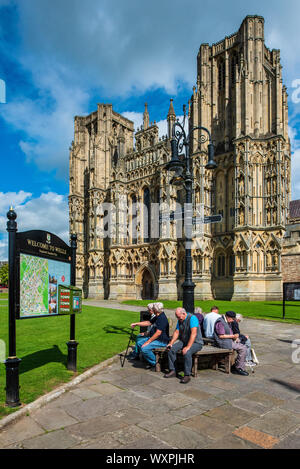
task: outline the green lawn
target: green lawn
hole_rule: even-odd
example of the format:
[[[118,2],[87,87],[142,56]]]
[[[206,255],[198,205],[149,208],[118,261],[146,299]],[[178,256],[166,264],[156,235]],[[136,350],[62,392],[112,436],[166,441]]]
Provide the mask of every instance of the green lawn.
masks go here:
[[[215,305],[219,307],[221,314],[222,314],[229,310],[232,310],[246,317],[279,321],[290,323],[299,324],[300,326],[300,302],[290,302],[286,303],[286,309],[285,320],[282,319],[282,302],[271,301],[261,302],[244,302],[222,301],[213,300],[211,301],[199,301],[195,301],[195,306],[200,306],[204,312],[210,311],[210,308]],[[161,301],[166,309],[174,309],[179,306],[183,306],[181,301],[175,301],[165,300],[152,300],[155,301]],[[129,300],[122,302],[123,304],[139,306],[146,306],[151,300]]]
[[[0,299],[7,299],[8,297],[8,293],[7,292],[5,293],[0,293]]]
[[[69,316],[17,320],[17,356],[22,359],[20,366],[20,397],[22,404],[28,404],[43,394],[50,391],[59,385],[70,380],[75,374],[66,369],[67,353],[66,343],[69,339],[70,320]],[[135,312],[124,311],[88,306],[83,306],[83,312],[76,317],[76,339],[79,343],[78,352],[77,368],[80,373],[126,349],[131,331],[129,325],[139,319],[139,314]],[[5,407],[5,365],[1,362],[0,367],[0,418],[14,411]],[[0,305],[0,339],[8,343],[8,307]],[[8,352],[8,345],[6,345],[6,356]]]

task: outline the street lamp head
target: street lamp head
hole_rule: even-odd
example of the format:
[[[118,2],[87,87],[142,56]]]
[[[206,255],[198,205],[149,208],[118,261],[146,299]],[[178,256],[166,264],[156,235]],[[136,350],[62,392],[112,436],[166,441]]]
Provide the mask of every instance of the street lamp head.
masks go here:
[[[208,162],[205,167],[207,169],[211,170],[216,169],[218,165],[214,159],[214,147],[212,143],[211,143],[209,144],[208,145]]]
[[[171,161],[166,165],[166,169],[171,172],[175,172],[175,177],[179,177],[182,173],[184,168],[184,162],[179,159],[178,154],[178,147],[177,142],[174,136],[173,137],[171,141],[171,156],[172,154]]]

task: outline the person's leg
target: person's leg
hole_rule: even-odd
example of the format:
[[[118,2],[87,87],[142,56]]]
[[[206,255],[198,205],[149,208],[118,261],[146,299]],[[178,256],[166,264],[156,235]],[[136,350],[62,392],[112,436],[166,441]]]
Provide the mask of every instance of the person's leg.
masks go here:
[[[129,357],[131,358],[135,358],[138,357],[141,351],[141,345],[147,341],[149,339],[146,337],[141,335],[137,335],[135,346],[133,352],[131,353]]]
[[[251,343],[250,339],[247,339],[247,340],[244,345],[248,348],[247,349],[246,361],[252,361],[251,348]]]
[[[177,352],[183,348],[183,344],[181,341],[177,341],[172,347],[171,350],[168,351],[168,358],[169,370],[172,371],[176,371],[176,364]]]
[[[190,349],[184,356],[184,374],[185,376],[189,376],[191,375],[192,367],[192,358],[193,354],[202,349],[202,345],[200,344],[194,343]]]
[[[245,364],[247,352],[247,347],[244,345],[240,343],[237,343],[233,341],[232,346],[233,349],[236,350],[238,355],[235,363],[235,367],[244,371],[245,371]]]
[[[144,347],[141,347],[141,352],[143,357],[148,361],[150,365],[155,366],[156,363],[155,354],[153,353],[153,349],[157,348],[166,347],[167,344],[162,342],[158,340],[156,340]]]

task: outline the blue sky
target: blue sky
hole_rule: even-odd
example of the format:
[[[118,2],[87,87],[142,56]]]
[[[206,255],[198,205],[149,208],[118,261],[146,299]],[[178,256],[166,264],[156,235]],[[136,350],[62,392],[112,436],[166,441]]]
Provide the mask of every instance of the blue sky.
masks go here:
[[[159,0],[84,0],[0,0],[0,78],[6,85],[6,103],[0,103],[1,172],[0,187],[0,260],[7,258],[6,213],[12,203],[17,212],[18,229],[43,229],[56,233],[68,242],[68,169],[69,147],[73,138],[73,120],[75,115],[84,115],[96,110],[97,102],[112,103],[115,111],[132,118],[137,125],[141,120],[145,102],[147,102],[151,120],[159,122],[162,133],[171,97],[177,114],[181,113],[183,104],[187,103],[196,80],[196,57],[201,43],[214,43],[237,31],[246,14],[264,15],[266,44],[270,48],[281,49],[284,82],[289,91],[289,121],[293,155],[292,199],[300,199],[300,182],[297,175],[300,169],[300,71],[299,30],[300,4],[298,0],[257,0],[249,1]]]

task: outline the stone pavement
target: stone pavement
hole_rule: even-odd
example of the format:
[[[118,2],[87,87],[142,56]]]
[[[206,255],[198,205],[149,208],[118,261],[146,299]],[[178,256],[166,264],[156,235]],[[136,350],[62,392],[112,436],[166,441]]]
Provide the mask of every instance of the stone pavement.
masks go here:
[[[300,448],[300,345],[294,347],[293,341],[300,338],[300,326],[273,322],[245,319],[242,324],[242,332],[250,335],[260,363],[248,377],[228,375],[221,371],[203,370],[186,385],[181,384],[177,378],[165,379],[162,373],[146,370],[141,362],[135,366],[127,360],[121,369],[119,359],[39,409],[30,411],[27,415],[3,428],[0,433],[0,448],[57,448],[83,449],[92,448],[117,449],[169,449],[234,448],[238,449],[261,448]]]

